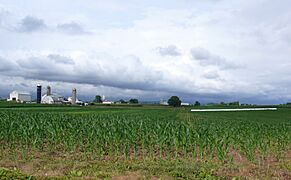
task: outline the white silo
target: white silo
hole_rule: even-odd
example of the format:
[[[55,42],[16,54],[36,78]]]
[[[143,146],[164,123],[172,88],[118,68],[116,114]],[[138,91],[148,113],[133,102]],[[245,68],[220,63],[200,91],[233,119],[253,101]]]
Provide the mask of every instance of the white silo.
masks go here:
[[[76,104],[76,92],[77,94],[76,89],[75,87],[72,91],[72,99],[71,104]]]
[[[50,86],[47,86],[47,96],[48,96],[52,95],[51,88]]]
[[[106,99],[105,95],[102,95],[101,100],[104,102]]]

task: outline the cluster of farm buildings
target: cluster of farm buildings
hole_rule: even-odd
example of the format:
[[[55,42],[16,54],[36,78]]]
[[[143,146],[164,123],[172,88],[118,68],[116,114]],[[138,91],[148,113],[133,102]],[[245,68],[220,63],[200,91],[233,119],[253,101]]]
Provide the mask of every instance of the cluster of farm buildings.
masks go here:
[[[83,101],[78,100],[77,96],[77,92],[76,88],[72,89],[72,94],[70,97],[66,98],[60,95],[52,93],[52,90],[50,86],[47,86],[46,91],[45,93],[42,93],[42,87],[41,85],[37,85],[37,96],[36,100],[32,100],[32,96],[29,92],[17,91],[15,90],[11,92],[7,101],[13,101],[21,103],[29,103],[46,104],[63,104],[82,105],[88,105],[88,103],[84,103]],[[103,104],[113,104],[114,102],[108,101],[106,100],[104,94],[101,98]],[[168,105],[168,102],[161,99],[160,104],[161,105]],[[181,105],[184,106],[188,106],[191,104],[187,103],[183,103],[182,101]],[[121,102],[115,102],[118,103],[118,104]]]
[[[83,102],[77,99],[77,92],[75,88],[73,89],[72,90],[72,95],[66,99],[64,97],[57,94],[52,93],[52,90],[50,86],[47,86],[46,92],[43,95],[42,92],[42,87],[41,85],[37,85],[37,96],[36,103],[41,104],[83,104]],[[30,93],[28,92],[12,91],[10,94],[8,99],[6,100],[9,101],[14,101],[23,103],[24,102],[32,102],[32,98]]]

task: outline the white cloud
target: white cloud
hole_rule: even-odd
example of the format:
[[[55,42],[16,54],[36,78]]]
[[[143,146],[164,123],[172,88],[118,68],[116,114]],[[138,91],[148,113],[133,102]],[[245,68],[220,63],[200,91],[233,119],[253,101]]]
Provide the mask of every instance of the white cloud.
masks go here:
[[[60,54],[50,54],[49,53],[48,58],[52,59],[55,63],[70,64],[74,64],[74,60],[72,58],[59,55]]]
[[[220,77],[219,73],[216,71],[205,71],[203,75],[203,77],[207,78],[208,79],[219,79]]]
[[[158,53],[162,56],[179,56],[181,55],[178,49],[175,45],[168,45],[170,46],[162,47],[158,47],[156,48]]]
[[[89,32],[86,32],[80,24],[74,22],[70,22],[70,23],[59,24],[57,25],[57,29],[61,31],[62,32],[72,35],[88,34],[87,33]]]

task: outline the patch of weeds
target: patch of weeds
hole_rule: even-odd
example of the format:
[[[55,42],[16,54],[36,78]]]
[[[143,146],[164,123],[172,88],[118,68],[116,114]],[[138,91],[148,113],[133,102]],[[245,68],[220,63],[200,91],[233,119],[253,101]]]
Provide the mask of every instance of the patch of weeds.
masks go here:
[[[101,172],[97,172],[95,175],[95,177],[102,179],[106,179],[104,180],[110,179],[111,176],[109,174]]]
[[[30,180],[37,179],[33,177],[32,176],[26,175],[17,170],[18,169],[11,170],[4,168],[0,168],[0,179],[3,180],[19,179]]]
[[[137,170],[141,170],[145,172],[146,174],[150,174],[151,176],[166,177],[172,177],[175,179],[196,179],[194,178],[201,179],[225,179],[222,177],[217,177],[214,173],[217,168],[213,165],[209,163],[204,164],[206,163],[201,164],[189,161],[170,161],[172,160],[166,161],[161,160],[157,161],[146,161],[142,163],[132,163],[132,169]]]
[[[69,175],[75,177],[81,177],[83,174],[83,172],[78,170],[74,170],[70,171]]]
[[[176,170],[175,170],[171,172],[172,177],[176,178],[187,179],[187,174],[186,176],[183,172]]]
[[[290,171],[291,171],[291,162],[289,163],[285,163],[280,165],[282,169],[283,168],[287,170]]]
[[[214,170],[210,169],[212,170],[208,170],[204,168],[200,168],[202,169],[198,169],[200,170],[194,174],[195,177],[201,179],[223,179],[225,178],[215,176],[213,173]]]

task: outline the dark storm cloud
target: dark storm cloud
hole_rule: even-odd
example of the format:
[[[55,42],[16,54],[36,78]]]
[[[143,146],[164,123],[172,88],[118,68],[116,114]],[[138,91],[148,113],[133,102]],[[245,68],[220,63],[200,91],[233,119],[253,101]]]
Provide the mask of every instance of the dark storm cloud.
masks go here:
[[[20,59],[14,64],[5,67],[0,65],[0,76],[15,77],[21,77],[27,82],[32,81],[39,81],[60,82],[88,85],[92,85],[96,87],[101,85],[107,87],[119,88],[120,91],[131,90],[139,90],[153,94],[163,92],[164,96],[160,96],[166,98],[172,95],[177,95],[193,102],[197,100],[205,102],[210,102],[231,101],[248,99],[249,95],[239,92],[235,93],[223,92],[196,92],[188,88],[183,80],[178,78],[175,82],[172,77],[169,78],[161,73],[149,68],[142,63],[138,57],[134,56],[129,56],[117,58],[109,56],[101,57],[92,61],[82,61],[82,66],[77,60],[75,64],[52,63],[52,58],[66,57],[58,54],[51,54],[46,56],[37,56]],[[208,71],[204,74],[204,78],[213,79],[219,78],[219,75],[217,71]],[[0,61],[5,63],[0,64],[8,64],[9,61],[2,58]],[[8,92],[16,87],[13,86],[6,90]],[[21,84],[22,89],[29,88]],[[259,101],[254,96],[253,101]],[[160,98],[154,95],[151,97]],[[198,86],[196,90],[200,90]],[[3,68],[6,71],[2,71]]]
[[[19,60],[15,62],[18,64],[17,69],[11,72],[13,74],[20,77],[35,79],[40,79],[40,80],[48,78],[47,76],[51,76],[52,78],[56,78],[60,76],[66,75],[65,70],[65,64],[56,63],[52,62],[52,60],[46,56],[35,56]]]
[[[81,68],[74,64],[72,59],[56,54],[51,54],[47,56],[35,56],[17,60],[16,63],[17,65],[2,75],[7,75],[21,77],[28,79],[42,80],[74,83],[89,84],[97,86],[101,85],[126,89],[154,89],[158,80],[161,78],[159,73],[153,71],[147,67],[135,56],[128,56],[120,58],[106,57],[100,59],[94,63],[84,60],[85,66]],[[58,61],[58,63],[53,63],[52,61]],[[6,66],[2,68],[6,70]]]
[[[74,22],[69,22],[71,23],[66,23],[57,25],[57,29],[62,32],[67,33],[65,34],[76,35],[86,34],[89,33],[85,31],[83,27],[79,24]]]
[[[148,67],[142,63],[138,57],[134,56],[128,56],[117,58],[110,56],[102,56],[97,59],[90,59],[90,61],[83,59],[75,64],[53,63],[51,57],[57,57],[62,55],[55,55],[53,56],[50,55],[46,56],[37,56],[16,60],[16,66],[8,72],[0,72],[0,74],[13,77],[21,77],[27,80],[37,80],[53,82],[75,83],[76,84],[92,85],[96,87],[100,86],[100,85],[108,87],[119,88],[125,90],[140,90],[146,92],[158,93],[163,92],[163,94],[183,96],[187,94],[189,96],[198,94],[192,91],[195,87],[189,88],[185,85],[187,81],[178,77],[166,76],[161,72]],[[203,93],[206,97],[212,94]],[[200,87],[197,87],[197,91]],[[172,80],[176,78],[176,80]]]
[[[143,64],[137,56],[127,56],[116,58],[109,55],[103,56],[96,59],[88,59],[86,58],[75,62],[75,64],[53,63],[51,59],[62,55],[55,55],[53,56],[49,55],[47,56],[36,56],[20,59],[16,61],[16,66],[9,71],[2,74],[3,75],[8,75],[14,77],[21,77],[25,79],[36,80],[40,80],[54,82],[61,82],[83,84],[92,85],[97,87],[101,85],[111,87],[125,89],[148,91],[152,91],[167,92],[175,94],[187,92],[192,92],[192,88],[188,89],[184,87],[187,80],[181,79],[174,77],[165,76],[163,72],[153,69]],[[178,79],[173,82],[173,77]]]
[[[178,49],[175,45],[170,45],[166,47],[158,47],[156,48],[158,53],[162,56],[180,56],[181,54]]]
[[[18,31],[23,32],[31,32],[43,30],[47,28],[46,24],[45,24],[44,20],[31,16],[26,16],[26,17],[22,19],[18,28],[17,29]]]
[[[57,63],[68,64],[74,64],[74,63],[73,59],[72,59],[68,57],[62,56],[58,54],[51,54],[47,56],[49,57],[48,58],[52,60]]]
[[[215,55],[211,53],[206,49],[202,48],[192,48],[191,51],[192,59],[198,61],[199,61],[200,65],[205,66],[216,66],[222,69],[236,69],[241,67],[241,66],[236,64],[232,62],[227,61],[226,59],[221,57],[217,55]]]

